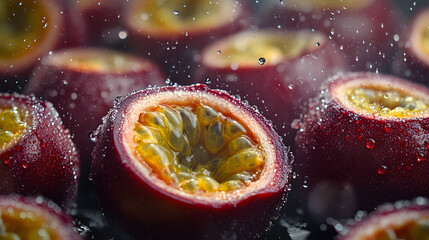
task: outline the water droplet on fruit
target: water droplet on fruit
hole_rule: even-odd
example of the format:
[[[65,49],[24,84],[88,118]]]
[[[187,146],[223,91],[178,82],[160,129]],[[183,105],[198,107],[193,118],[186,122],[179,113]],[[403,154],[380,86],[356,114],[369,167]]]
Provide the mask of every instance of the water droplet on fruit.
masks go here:
[[[173,14],[176,15],[180,14],[179,13],[179,11],[177,10],[173,10]]]
[[[423,156],[417,156],[417,162],[423,162],[425,160]]]
[[[29,164],[25,162],[23,164],[22,162],[22,166],[24,169],[28,168]]]
[[[89,138],[92,142],[96,142],[96,136],[95,131],[91,131],[89,134]]]
[[[221,54],[221,50],[219,50],[218,49],[217,54]]]
[[[258,60],[259,65],[264,65],[266,61],[267,60],[263,57],[260,57]]]
[[[372,139],[368,139],[365,143],[366,147],[369,149],[373,149],[375,146],[375,141]]]
[[[387,167],[385,166],[380,166],[377,170],[377,171],[379,175],[383,175],[387,173]]]
[[[320,47],[321,46],[320,42],[318,42],[316,43],[317,47]]]

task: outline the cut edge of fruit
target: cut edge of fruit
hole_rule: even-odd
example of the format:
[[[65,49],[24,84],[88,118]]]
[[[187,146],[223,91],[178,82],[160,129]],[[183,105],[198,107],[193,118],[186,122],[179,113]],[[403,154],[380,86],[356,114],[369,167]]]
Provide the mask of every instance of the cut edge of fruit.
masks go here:
[[[199,21],[205,24],[201,24],[191,25],[184,27],[183,26],[176,29],[172,28],[164,28],[160,27],[156,24],[152,24],[152,21],[149,21],[149,14],[140,11],[141,5],[146,1],[135,1],[134,4],[130,4],[125,11],[127,16],[125,19],[125,24],[137,34],[148,34],[152,37],[169,38],[169,36],[176,36],[178,35],[191,36],[195,34],[206,32],[205,30],[218,28],[227,24],[239,18],[239,17],[244,10],[241,5],[234,1],[226,0],[228,1],[222,1],[220,5],[221,5],[217,15],[222,16],[218,18],[210,17],[217,20],[213,22]],[[173,21],[176,16],[181,13],[178,11],[172,11],[169,20]]]
[[[68,49],[63,51],[55,52],[42,60],[42,65],[51,65],[60,68],[66,68],[74,71],[81,72],[115,74],[122,74],[132,72],[139,72],[151,69],[150,68],[150,62],[144,60],[132,55],[112,50],[92,48],[74,48],[72,49]]]
[[[429,19],[429,9],[425,9],[425,10],[418,14],[416,18],[411,22],[410,41],[410,49],[414,55],[416,55],[422,61],[427,65],[429,65],[429,23],[428,25]]]
[[[41,0],[38,4],[43,4],[47,14],[50,21],[48,24],[52,24],[54,26],[50,26],[48,31],[40,42],[32,51],[28,52],[21,57],[12,60],[7,57],[3,59],[0,58],[0,69],[7,72],[16,72],[29,67],[34,64],[38,57],[40,57],[44,55],[58,42],[61,35],[59,33],[63,28],[64,22],[62,18],[60,6],[54,1],[49,0]]]
[[[279,157],[276,148],[270,139],[271,137],[257,120],[253,119],[249,112],[242,108],[236,106],[229,101],[215,95],[204,92],[180,91],[168,91],[160,92],[143,96],[133,101],[125,110],[127,118],[121,120],[122,129],[119,134],[118,141],[126,145],[123,148],[130,164],[138,170],[137,174],[150,185],[161,190],[166,194],[175,197],[179,196],[186,201],[213,205],[234,204],[247,197],[255,193],[268,193],[272,191],[277,191],[281,189],[282,184],[279,184],[278,188],[272,184],[273,180],[279,178],[279,172],[276,168],[278,164],[275,159]],[[227,192],[220,192],[202,193],[195,194],[183,191],[169,185],[142,165],[135,157],[134,149],[137,145],[133,140],[133,128],[134,124],[138,119],[140,113],[143,109],[153,107],[162,104],[168,104],[187,105],[190,101],[205,104],[212,107],[226,115],[233,116],[233,119],[239,119],[251,129],[254,136],[259,142],[261,146],[261,150],[265,158],[265,166],[260,175],[259,180],[252,182],[243,188]],[[217,104],[213,104],[212,98],[216,98]],[[243,119],[238,116],[250,116]],[[232,109],[226,111],[220,109]],[[285,179],[283,186],[287,183]]]
[[[230,68],[234,70],[241,68],[274,66],[280,63],[297,59],[306,54],[315,51],[319,48],[323,48],[324,45],[327,44],[327,38],[324,34],[317,32],[312,32],[307,30],[293,31],[287,32],[272,30],[261,30],[257,31],[245,31],[225,38],[208,46],[208,47],[203,50],[202,57],[202,61],[204,65],[214,68]],[[227,55],[231,50],[237,50],[237,42],[240,42],[240,47],[242,42],[245,41],[252,45],[257,38],[259,38],[264,41],[280,43],[288,42],[292,43],[291,45],[296,42],[303,43],[297,50],[295,45],[293,52],[285,52],[287,47],[286,43],[282,46],[286,49],[279,49],[278,46],[269,46],[281,52],[281,56],[276,56],[272,58],[263,54],[254,58],[254,59],[237,62],[231,61]],[[260,58],[264,58],[264,62],[260,62]],[[293,54],[289,56],[288,54]]]
[[[374,118],[394,120],[400,121],[405,119],[424,118],[429,118],[429,108],[424,110],[423,112],[408,115],[403,117],[391,116],[379,114],[375,114],[365,110],[353,104],[348,98],[346,94],[349,89],[369,88],[382,91],[391,90],[401,93],[405,95],[410,95],[416,98],[420,99],[429,105],[429,94],[423,91],[418,89],[417,86],[411,83],[402,83],[402,81],[397,81],[393,80],[388,77],[374,78],[362,76],[343,82],[340,81],[340,84],[333,84],[332,95],[340,101],[342,105],[351,110],[360,114]]]

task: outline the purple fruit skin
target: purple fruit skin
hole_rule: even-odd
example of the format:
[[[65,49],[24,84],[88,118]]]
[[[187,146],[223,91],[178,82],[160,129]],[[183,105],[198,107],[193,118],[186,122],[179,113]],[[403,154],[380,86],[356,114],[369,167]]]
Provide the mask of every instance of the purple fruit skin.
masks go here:
[[[0,196],[0,208],[9,207],[13,208],[28,207],[33,209],[36,211],[41,211],[49,217],[49,221],[55,221],[58,228],[55,229],[55,232],[61,240],[80,240],[82,239],[76,231],[75,233],[73,224],[72,219],[67,213],[62,212],[61,208],[54,203],[42,197],[33,198],[31,197],[25,197],[18,195],[10,195]]]
[[[344,53],[327,41],[313,51],[304,52],[299,56],[295,58],[285,60],[280,63],[275,65],[246,67],[240,67],[236,70],[232,70],[230,67],[218,68],[214,68],[203,63],[200,63],[201,67],[196,70],[194,78],[194,82],[201,82],[210,79],[209,87],[228,90],[232,94],[237,94],[250,103],[257,106],[259,111],[268,119],[272,121],[277,132],[283,137],[285,144],[293,148],[295,144],[294,140],[296,132],[291,126],[294,119],[298,119],[300,115],[303,111],[308,100],[318,94],[323,83],[332,75],[338,72],[346,71],[348,64],[348,60],[344,57]]]
[[[91,157],[90,155],[94,145],[90,138],[90,134],[101,124],[101,120],[111,107],[114,100],[117,96],[124,95],[134,91],[146,88],[149,85],[165,85],[165,79],[159,68],[154,64],[142,59],[135,57],[137,61],[143,61],[149,67],[140,71],[128,71],[121,73],[106,73],[91,71],[80,71],[74,68],[65,67],[58,67],[51,64],[39,64],[34,71],[33,76],[25,90],[25,93],[34,95],[48,101],[52,102],[57,109],[65,125],[74,136],[74,141],[79,151],[80,156],[82,160],[83,173],[85,176],[89,172]],[[81,48],[85,51],[91,51],[91,48]]]
[[[370,209],[382,203],[395,201],[420,196],[429,196],[429,190],[426,185],[429,181],[429,117],[423,117],[403,119],[383,119],[369,115],[359,114],[343,106],[336,96],[332,96],[332,88],[354,79],[369,79],[374,81],[379,78],[383,79],[429,94],[429,89],[411,82],[386,75],[366,73],[352,73],[345,75],[340,75],[334,78],[325,89],[324,93],[314,99],[306,114],[301,117],[301,121],[296,138],[297,149],[296,154],[295,171],[301,176],[301,181],[306,180],[307,189],[301,189],[306,193],[310,192],[312,188],[320,182],[329,180],[351,185],[355,191],[358,199],[358,208]]]
[[[23,133],[20,141],[1,152],[0,153],[0,194],[7,194],[14,193],[24,195],[41,195],[52,200],[66,210],[70,209],[76,197],[78,188],[78,183],[80,172],[80,161],[70,136],[69,131],[64,128],[57,112],[54,108],[51,103],[38,100],[34,98],[15,94],[0,94],[0,106],[10,106],[11,103],[18,106],[27,108],[32,116],[32,125],[29,124],[27,133]]]
[[[363,230],[369,227],[377,226],[381,221],[390,215],[394,214],[405,213],[413,213],[429,216],[429,203],[427,199],[420,197],[412,201],[399,201],[392,204],[391,203],[382,205],[378,207],[376,211],[372,212],[369,216],[364,217],[363,219],[349,227],[349,231],[345,234],[340,234],[334,239],[339,240],[345,240],[352,239],[356,232]],[[421,201],[421,203],[417,203],[417,201]]]
[[[229,238],[248,239],[266,230],[278,215],[281,207],[286,200],[287,190],[289,183],[293,157],[286,147],[282,144],[278,136],[262,116],[255,112],[255,116],[270,135],[274,145],[278,161],[276,168],[279,173],[275,181],[279,186],[267,186],[266,193],[255,193],[235,205],[227,204],[215,207],[208,203],[206,204],[191,202],[161,191],[147,179],[141,177],[129,163],[133,158],[124,152],[124,144],[118,137],[118,133],[121,129],[122,114],[126,113],[126,107],[140,97],[147,94],[152,94],[162,91],[199,91],[212,94],[232,102],[249,111],[253,111],[250,107],[222,91],[212,90],[203,85],[192,85],[185,87],[168,87],[149,89],[134,93],[116,102],[114,107],[104,119],[104,123],[97,129],[97,142],[93,154],[92,172],[95,189],[104,212],[113,224],[139,238],[146,236],[163,239],[170,237],[181,239],[219,239],[223,237]]]

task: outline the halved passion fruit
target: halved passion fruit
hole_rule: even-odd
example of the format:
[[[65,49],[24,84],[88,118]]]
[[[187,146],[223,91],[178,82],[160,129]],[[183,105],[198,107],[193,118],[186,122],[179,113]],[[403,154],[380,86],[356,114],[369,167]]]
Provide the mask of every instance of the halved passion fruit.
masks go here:
[[[314,99],[306,114],[302,116],[296,140],[298,146],[296,170],[306,182],[308,189],[304,190],[311,193],[313,189],[319,182],[328,180],[348,184],[358,198],[358,208],[370,209],[382,203],[420,196],[428,196],[429,190],[426,184],[429,180],[429,98],[429,89],[407,81],[390,76],[364,73],[335,76],[319,97]]]
[[[93,153],[93,165],[92,171],[95,188],[102,206],[109,219],[137,236],[168,237],[199,239],[239,238],[251,238],[268,228],[272,220],[276,218],[286,196],[290,176],[292,156],[281,142],[279,137],[263,117],[252,108],[222,91],[210,89],[202,84],[183,87],[167,87],[148,89],[133,93],[117,102],[97,131],[97,143]]]
[[[341,240],[376,240],[395,239],[418,240],[425,240],[429,239],[429,201],[421,196],[412,201],[399,201],[393,204],[386,204],[379,207],[376,211],[365,217],[358,222],[350,226],[347,233],[340,234],[336,239]]]
[[[372,71],[377,70],[384,71],[388,70],[389,62],[392,58],[395,52],[395,47],[394,34],[397,34],[399,24],[391,1],[387,0],[365,0],[361,1],[355,0],[289,0],[287,1],[278,1],[265,11],[260,18],[258,25],[279,28],[288,31],[292,29],[314,29],[326,33],[350,59],[350,70],[355,71]]]
[[[61,211],[61,210],[56,204],[41,197],[32,198],[15,195],[0,196],[0,239],[5,240],[78,240],[82,238],[74,231],[71,217]]]
[[[0,75],[2,79],[1,90],[10,90],[4,89],[6,85],[13,88],[17,85],[16,80],[20,77],[27,77],[27,75],[38,61],[38,59],[52,50],[61,47],[75,45],[82,43],[83,35],[81,20],[73,11],[73,9],[65,8],[63,2],[50,0],[41,0],[37,1],[29,0],[17,1],[5,0],[0,3],[0,35],[2,36],[0,40]],[[68,33],[73,31],[73,34]]]
[[[410,22],[406,34],[402,43],[402,48],[395,60],[392,70],[398,75],[424,84],[424,85],[429,86],[429,81],[427,76],[429,76],[429,6],[420,11]]]
[[[197,0],[193,0],[184,2],[176,1],[137,0],[126,6],[125,12],[124,24],[129,33],[129,37],[134,49],[146,56],[157,61],[167,74],[170,79],[185,84],[189,84],[190,77],[198,59],[199,52],[206,44],[226,35],[242,30],[249,25],[249,13],[244,1],[227,0],[223,1]]]
[[[75,48],[57,52],[45,57],[37,67],[25,91],[28,94],[33,94],[54,104],[63,119],[65,125],[74,135],[83,163],[84,174],[89,171],[90,155],[93,145],[89,137],[91,131],[94,131],[101,122],[101,118],[108,112],[116,96],[145,88],[149,85],[165,85],[165,79],[157,66],[145,59],[115,51],[89,48]]]
[[[308,99],[317,95],[323,82],[330,76],[339,71],[347,69],[348,63],[344,56],[340,55],[341,51],[329,44],[327,36],[321,33],[304,30],[300,31],[293,31],[286,33],[282,31],[270,30],[261,30],[257,31],[245,31],[215,42],[204,49],[202,53],[201,67],[196,70],[195,77],[196,82],[207,81],[211,87],[226,89],[232,93],[240,95],[251,103],[255,104],[264,115],[273,122],[278,132],[285,137],[286,144],[293,145],[295,132],[290,126],[293,120],[299,117],[302,107]],[[279,109],[287,109],[287,111],[279,111]]]
[[[68,209],[74,201],[77,193],[77,186],[79,175],[80,162],[69,134],[63,127],[57,112],[50,103],[38,101],[33,98],[16,95],[1,94],[0,100],[0,194],[18,193],[24,195],[42,195],[54,201],[62,207]]]

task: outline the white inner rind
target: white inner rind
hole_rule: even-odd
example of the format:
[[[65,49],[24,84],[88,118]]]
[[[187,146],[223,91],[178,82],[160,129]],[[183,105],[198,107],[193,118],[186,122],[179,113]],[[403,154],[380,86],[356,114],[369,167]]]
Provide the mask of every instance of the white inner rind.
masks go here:
[[[134,32],[142,34],[147,34],[151,37],[173,35],[182,35],[191,36],[195,33],[204,31],[204,35],[209,30],[233,23],[240,15],[243,10],[240,4],[233,0],[224,0],[222,1],[213,1],[212,4],[216,4],[219,9],[216,15],[210,16],[213,21],[203,21],[204,19],[196,20],[192,22],[193,24],[186,25],[176,29],[169,28],[165,29],[155,24],[150,20],[151,14],[149,10],[146,12],[141,10],[145,1],[134,1],[134,4],[130,4],[127,10],[127,14],[126,23]],[[174,13],[172,10],[171,14],[174,20]],[[179,9],[177,14],[180,14]]]
[[[118,74],[130,72],[140,72],[149,69],[149,63],[139,58],[116,51],[100,49],[80,48],[70,49],[63,52],[58,52],[49,56],[43,60],[45,65],[51,65],[59,67],[72,69],[77,71],[90,72]]]
[[[126,118],[122,118],[123,124],[123,128],[118,131],[120,141],[127,155],[131,161],[126,164],[130,164],[132,169],[137,169],[139,174],[144,181],[173,198],[181,199],[193,203],[209,204],[213,206],[219,206],[227,204],[235,204],[247,197],[256,193],[263,193],[276,192],[283,188],[285,183],[275,183],[275,179],[282,179],[277,174],[276,166],[277,168],[276,158],[278,158],[274,144],[269,135],[250,113],[228,101],[205,92],[173,91],[169,91],[143,96],[137,99],[130,104],[125,111]],[[209,106],[227,116],[231,116],[232,119],[238,119],[251,130],[255,138],[260,145],[261,152],[264,157],[265,162],[265,166],[258,180],[241,189],[227,192],[216,192],[200,193],[196,194],[182,191],[173,186],[166,183],[161,179],[151,169],[136,158],[136,154],[134,150],[137,145],[133,140],[134,132],[134,123],[138,121],[140,113],[159,105],[187,105],[191,102]],[[284,161],[284,159],[280,159],[277,161]]]
[[[374,115],[358,107],[357,107],[348,100],[348,96],[346,95],[347,89],[359,88],[364,87],[368,88],[368,86],[374,89],[383,91],[387,90],[391,90],[405,93],[415,98],[423,99],[425,102],[429,103],[429,95],[419,89],[412,87],[416,85],[407,85],[385,79],[377,78],[379,79],[369,78],[360,78],[351,80],[339,85],[335,85],[335,86],[332,90],[332,97],[339,99],[342,105],[351,110],[360,114],[365,115],[370,115],[380,119],[401,119],[424,118],[429,118],[429,110],[425,113],[419,113],[414,115],[410,115],[406,117],[399,118],[395,117],[382,116]]]
[[[429,65],[429,52],[425,50],[425,49],[423,45],[423,35],[429,26],[429,9],[428,9],[419,14],[417,18],[413,21],[411,28],[412,26],[412,28],[410,32],[410,47],[413,54],[420,59],[427,65]]]
[[[233,67],[235,63],[237,68],[244,67],[254,67],[273,66],[285,61],[296,59],[307,53],[311,52],[326,44],[327,38],[321,33],[313,32],[306,30],[286,32],[271,30],[262,30],[258,31],[245,31],[231,36],[218,41],[204,49],[202,56],[203,65],[215,68]],[[278,49],[283,52],[282,57],[271,58],[270,57],[262,55],[250,61],[240,62],[232,62],[228,60],[228,52],[233,48],[238,49],[247,44],[252,44],[255,40],[260,41],[262,45],[267,40],[273,40],[283,44],[283,49]],[[291,56],[285,53],[283,51],[287,48],[296,48],[295,44],[297,40],[304,42],[302,46]],[[260,57],[264,57],[266,61],[262,66],[258,61]]]
[[[421,219],[429,220],[429,213],[424,213],[416,211],[397,211],[399,212],[392,213],[388,215],[383,215],[380,217],[373,217],[370,222],[368,222],[363,225],[355,230],[349,239],[352,240],[367,240],[374,239],[374,236],[381,232],[391,230],[396,230],[401,228],[407,225],[412,222],[416,222]]]

